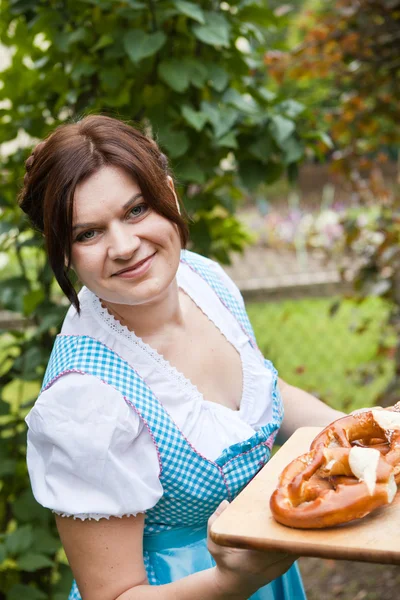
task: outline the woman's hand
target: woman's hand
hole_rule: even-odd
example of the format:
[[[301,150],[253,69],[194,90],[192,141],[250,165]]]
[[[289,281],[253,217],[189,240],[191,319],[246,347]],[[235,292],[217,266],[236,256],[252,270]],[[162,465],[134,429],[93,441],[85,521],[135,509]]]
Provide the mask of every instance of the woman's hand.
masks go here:
[[[208,548],[216,563],[217,567],[215,571],[218,585],[228,598],[242,597],[249,597],[257,590],[286,572],[298,557],[281,552],[267,552],[225,547],[215,544],[211,539],[209,533],[212,524],[229,504],[225,499],[219,506],[208,521]]]

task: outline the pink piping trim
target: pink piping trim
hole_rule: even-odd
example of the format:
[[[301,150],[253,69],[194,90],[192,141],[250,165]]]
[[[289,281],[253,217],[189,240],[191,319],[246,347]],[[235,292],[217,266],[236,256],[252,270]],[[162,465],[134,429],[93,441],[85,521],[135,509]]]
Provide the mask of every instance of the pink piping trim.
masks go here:
[[[201,458],[212,465],[217,468],[223,480],[225,486],[227,490],[228,496],[231,500],[232,496],[222,468],[215,462],[202,455],[189,441],[159,400],[152,391],[152,393],[162,409],[178,431],[182,437],[193,451],[196,454]],[[142,381],[144,380],[131,365],[115,351],[102,342],[98,342],[115,354],[133,370]],[[135,410],[150,432],[151,437],[154,439],[149,427],[147,423],[138,410],[128,401],[128,402]],[[87,337],[97,342],[99,341],[90,336],[80,336],[59,334],[55,337],[70,337],[74,338],[81,337]],[[48,385],[52,384],[57,379],[63,374],[70,372],[75,372],[75,369],[61,373]],[[88,374],[82,371],[76,370],[78,372],[82,374]],[[156,443],[157,452],[159,452],[157,444]],[[99,377],[98,380],[103,381]]]
[[[267,446],[271,451],[271,447],[268,444],[268,443],[270,439],[274,434],[271,434],[267,440],[263,442],[261,442],[257,444],[250,449],[235,456],[226,462],[225,465],[229,464],[231,462],[237,458],[241,456],[243,456],[251,452],[256,448],[257,448],[262,445],[267,445]]]

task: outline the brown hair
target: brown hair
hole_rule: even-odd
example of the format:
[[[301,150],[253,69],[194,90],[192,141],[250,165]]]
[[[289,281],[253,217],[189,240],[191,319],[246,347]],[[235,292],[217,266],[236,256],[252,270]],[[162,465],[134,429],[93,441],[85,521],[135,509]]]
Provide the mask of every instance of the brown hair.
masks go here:
[[[137,182],[145,199],[155,211],[177,225],[182,247],[186,247],[188,236],[187,220],[182,217],[176,204],[175,197],[166,179],[169,174],[167,158],[161,152],[156,143],[138,130],[123,122],[114,118],[97,115],[90,115],[78,122],[59,126],[45,141],[38,145],[26,163],[27,174],[19,198],[20,207],[28,215],[33,226],[44,234],[50,265],[62,290],[79,312],[79,300],[69,277],[71,256],[73,201],[76,186],[105,166],[111,165],[121,168]]]

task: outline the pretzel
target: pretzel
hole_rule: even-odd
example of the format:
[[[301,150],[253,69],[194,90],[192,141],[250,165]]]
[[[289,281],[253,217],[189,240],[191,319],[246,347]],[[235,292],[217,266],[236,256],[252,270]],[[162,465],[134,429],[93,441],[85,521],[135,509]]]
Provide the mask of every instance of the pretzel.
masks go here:
[[[321,528],[334,526],[361,518],[380,507],[392,502],[397,491],[397,483],[400,483],[400,403],[388,409],[364,409],[336,421],[323,430],[312,442],[309,452],[297,458],[288,465],[281,474],[277,488],[271,496],[270,504],[271,512],[277,521],[290,527],[303,528]]]

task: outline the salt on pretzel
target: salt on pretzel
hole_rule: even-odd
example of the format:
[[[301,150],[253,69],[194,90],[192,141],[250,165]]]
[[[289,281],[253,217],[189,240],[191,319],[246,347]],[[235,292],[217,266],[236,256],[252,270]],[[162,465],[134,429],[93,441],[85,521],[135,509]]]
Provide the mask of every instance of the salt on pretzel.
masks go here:
[[[396,483],[400,483],[400,403],[389,409],[367,409],[339,419],[323,430],[313,441],[309,452],[297,458],[285,468],[280,477],[279,483],[270,500],[271,512],[277,521],[287,526],[299,528],[321,528],[334,526],[363,517],[378,508],[392,502],[397,490]]]

